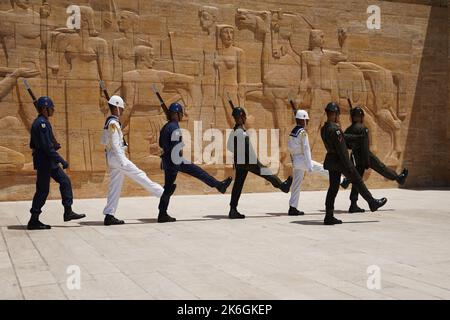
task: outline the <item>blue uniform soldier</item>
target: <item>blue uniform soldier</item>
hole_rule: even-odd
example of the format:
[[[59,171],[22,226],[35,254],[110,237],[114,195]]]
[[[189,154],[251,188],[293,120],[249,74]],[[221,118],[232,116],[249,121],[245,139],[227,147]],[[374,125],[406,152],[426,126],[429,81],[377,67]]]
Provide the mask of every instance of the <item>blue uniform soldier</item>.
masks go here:
[[[36,104],[39,114],[32,124],[30,146],[32,150],[34,168],[37,172],[36,192],[33,199],[30,219],[27,226],[28,230],[50,229],[51,227],[40,222],[39,216],[49,194],[50,178],[52,178],[59,184],[64,210],[64,221],[84,218],[85,214],[78,214],[72,211],[73,197],[71,183],[69,178],[62,169],[68,169],[68,163],[60,156],[56,150],[60,148],[53,134],[52,127],[48,119],[54,112],[54,105],[52,101],[49,97],[43,96],[38,99]],[[62,168],[58,165],[61,164]]]
[[[172,103],[169,108],[169,122],[164,125],[160,132],[159,145],[163,150],[162,159],[162,165],[165,175],[164,193],[162,194],[159,205],[159,210],[158,223],[177,221],[168,215],[167,211],[171,195],[174,193],[176,186],[175,182],[178,172],[182,172],[192,176],[200,180],[209,186],[216,188],[220,193],[225,193],[233,178],[229,177],[221,182],[217,180],[202,169],[196,165],[183,158],[182,151],[183,144],[181,131],[178,123],[183,119],[183,109],[181,105],[177,103]]]

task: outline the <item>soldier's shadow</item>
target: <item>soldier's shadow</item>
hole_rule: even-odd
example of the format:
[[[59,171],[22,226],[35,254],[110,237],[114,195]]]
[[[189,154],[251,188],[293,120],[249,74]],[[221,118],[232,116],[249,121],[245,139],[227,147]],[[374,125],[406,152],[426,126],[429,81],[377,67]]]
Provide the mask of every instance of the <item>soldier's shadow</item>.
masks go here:
[[[282,213],[276,213],[272,214],[268,213],[265,215],[251,215],[253,216],[246,215],[245,219],[250,218],[250,219],[255,218],[269,218],[279,216],[286,215],[288,214]],[[207,215],[202,217],[206,218],[210,218],[207,220],[221,220],[223,219],[230,220],[228,215]],[[238,218],[237,220],[239,220]],[[268,215],[270,216],[267,216]]]
[[[324,225],[323,220],[315,220],[311,221],[291,221],[291,223],[305,225]],[[380,221],[372,220],[370,221],[343,221],[343,224],[351,224],[368,223],[376,223]]]
[[[347,214],[349,213],[348,210],[334,210],[334,213],[337,214]],[[381,212],[396,211],[393,209],[380,209],[375,212]],[[365,212],[363,213],[352,213],[358,215],[358,214],[373,213],[369,210],[371,209],[365,209]],[[318,211],[325,213],[327,211],[322,209]]]
[[[7,226],[7,229],[10,230],[27,230],[27,226],[25,225],[10,225],[12,226]],[[51,225],[51,228],[75,228],[80,227],[82,226],[72,225]],[[35,230],[30,230],[33,231]]]

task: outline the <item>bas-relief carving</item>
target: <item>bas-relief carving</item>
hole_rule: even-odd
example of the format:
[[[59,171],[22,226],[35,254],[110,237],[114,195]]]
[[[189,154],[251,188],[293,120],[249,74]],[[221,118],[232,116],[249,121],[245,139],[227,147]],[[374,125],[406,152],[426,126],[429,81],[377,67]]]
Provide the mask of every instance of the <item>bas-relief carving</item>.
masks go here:
[[[172,95],[166,95],[166,103],[170,103],[178,100],[182,100],[186,106],[193,106],[195,101],[201,101],[200,90],[193,77],[167,71],[153,69],[154,61],[154,51],[153,47],[139,45],[134,48],[135,64],[135,70],[124,72],[122,79],[122,95],[127,103],[127,107],[122,118],[122,124],[130,138],[129,146],[131,157],[136,159],[137,162],[147,161],[154,165],[159,166],[159,149],[156,148],[157,141],[157,137],[162,126],[166,120],[158,101],[154,94],[150,89],[150,84],[156,84],[162,92],[172,92]],[[136,131],[127,127],[134,128],[132,120],[141,122],[141,125],[136,125]],[[142,144],[142,138],[143,132],[150,145]],[[189,107],[184,114],[189,115]],[[134,119],[132,115],[137,115]]]
[[[107,106],[98,89],[98,79],[105,79],[111,93],[122,92],[128,108],[122,119],[130,146],[130,157],[139,164],[156,169],[159,164],[158,132],[166,120],[150,88],[151,83],[157,83],[168,103],[180,100],[186,105],[189,116],[186,126],[191,130],[195,120],[203,120],[203,131],[212,126],[223,130],[233,126],[226,93],[230,94],[235,104],[245,107],[250,103],[249,127],[280,129],[281,159],[284,165],[289,165],[286,149],[286,137],[293,124],[288,98],[293,97],[299,105],[311,111],[310,133],[313,147],[321,141],[314,136],[320,124],[324,105],[331,100],[340,102],[344,112],[348,112],[347,97],[351,98],[354,105],[362,103],[367,115],[366,120],[371,132],[372,149],[377,150],[377,132],[381,128],[391,136],[392,149],[385,157],[390,165],[398,164],[403,148],[400,143],[401,124],[406,115],[405,106],[400,104],[399,96],[404,84],[403,75],[367,61],[347,61],[346,29],[339,29],[337,33],[340,50],[327,50],[325,34],[312,18],[299,13],[274,10],[259,11],[239,8],[233,13],[217,6],[204,5],[196,12],[198,33],[193,44],[186,39],[182,29],[155,36],[153,31],[151,42],[148,30],[140,30],[139,25],[151,16],[139,11],[139,6],[131,8],[113,0],[97,2],[88,1],[80,2],[81,18],[81,30],[71,30],[61,25],[50,27],[46,20],[64,14],[60,7],[50,8],[46,0],[37,13],[25,2],[13,0],[11,10],[0,12],[0,38],[2,46],[0,57],[0,106],[15,104],[16,114],[0,116],[0,132],[19,123],[27,129],[36,114],[30,100],[17,77],[28,77],[38,95],[47,92],[58,101],[58,110],[54,122],[59,138],[65,145],[61,151],[70,163],[72,172],[101,172],[105,170],[103,151],[98,141]],[[17,150],[1,142],[1,171],[18,170],[24,167],[26,150]],[[249,57],[246,51],[247,46],[235,43],[236,33],[250,30],[261,49],[260,55]],[[260,82],[249,83],[249,65],[259,65]],[[270,118],[260,116],[263,110],[272,114]],[[182,52],[187,47],[192,52],[189,56]],[[104,24],[96,29],[95,20]],[[155,62],[165,70],[153,66]],[[224,24],[232,20],[235,24]],[[169,48],[168,55],[163,51]]]

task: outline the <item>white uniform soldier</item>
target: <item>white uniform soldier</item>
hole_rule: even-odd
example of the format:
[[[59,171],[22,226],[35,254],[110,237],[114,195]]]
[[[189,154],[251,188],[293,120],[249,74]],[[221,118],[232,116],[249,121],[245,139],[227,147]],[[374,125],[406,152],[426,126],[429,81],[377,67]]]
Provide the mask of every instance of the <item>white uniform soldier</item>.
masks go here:
[[[106,158],[109,170],[110,179],[107,203],[103,212],[105,216],[104,223],[106,225],[124,224],[124,221],[114,217],[117,208],[125,175],[139,184],[152,194],[158,197],[162,196],[164,189],[158,184],[150,180],[147,176],[145,172],[141,170],[127,158],[125,152],[127,145],[124,139],[119,118],[122,114],[125,108],[123,99],[119,96],[115,95],[109,99],[108,104],[112,115],[108,117],[105,122],[101,144],[105,145]]]
[[[293,183],[291,189],[291,196],[289,202],[290,207],[289,210],[288,215],[296,216],[305,214],[303,212],[298,210],[297,208],[299,200],[301,183],[304,177],[305,172],[309,172],[318,174],[328,179],[328,171],[323,168],[323,165],[311,159],[311,151],[308,138],[308,135],[305,128],[307,125],[309,118],[308,113],[304,110],[298,110],[295,115],[297,125],[293,129],[290,134],[288,140],[288,149],[291,155],[293,170]]]

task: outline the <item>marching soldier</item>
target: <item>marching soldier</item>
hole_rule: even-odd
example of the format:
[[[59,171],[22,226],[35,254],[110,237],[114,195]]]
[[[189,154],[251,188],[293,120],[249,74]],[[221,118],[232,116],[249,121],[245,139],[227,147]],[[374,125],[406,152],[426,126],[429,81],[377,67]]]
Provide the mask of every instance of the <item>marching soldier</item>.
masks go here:
[[[293,170],[293,182],[291,190],[291,196],[289,202],[289,208],[288,215],[293,216],[304,215],[304,212],[298,210],[297,208],[299,200],[301,183],[304,177],[305,172],[316,173],[324,177],[328,178],[328,171],[323,168],[322,164],[312,160],[311,157],[311,151],[306,127],[308,123],[309,117],[308,113],[304,110],[297,110],[295,116],[297,125],[293,129],[290,134],[288,140],[288,149],[291,155]]]
[[[369,150],[369,133],[368,129],[364,124],[364,112],[361,107],[357,106],[350,111],[352,123],[345,131],[345,138],[348,148],[352,150],[351,155],[354,159],[356,168],[362,178],[366,169],[371,168],[384,177],[393,181],[397,181],[400,185],[404,184],[408,175],[408,171],[405,167],[399,175],[393,170],[388,167],[377,157]],[[358,194],[356,187],[352,186],[350,197],[351,203],[348,213],[365,212],[365,210],[357,206]],[[341,186],[346,189],[350,183],[350,182],[347,178],[342,181]],[[358,136],[362,136],[362,139],[354,138]]]
[[[178,103],[173,103],[169,106],[168,113],[169,121],[162,128],[160,132],[159,145],[163,150],[162,159],[162,166],[165,176],[164,192],[160,200],[158,222],[163,223],[176,221],[176,219],[170,216],[167,211],[171,195],[174,193],[176,186],[175,182],[178,172],[186,173],[200,180],[209,186],[215,188],[221,193],[225,193],[232,180],[231,176],[221,182],[217,180],[202,169],[196,165],[183,158],[182,149],[183,146],[181,130],[179,124],[183,117],[183,107]]]
[[[52,101],[49,97],[43,96],[36,101],[36,105],[39,115],[34,121],[31,127],[31,132],[30,147],[33,151],[32,152],[34,169],[37,171],[36,192],[33,198],[31,211],[30,209],[31,217],[27,226],[28,230],[52,229],[50,225],[46,225],[39,221],[39,216],[46,201],[49,191],[51,178],[58,182],[64,208],[64,213],[63,218],[65,222],[78,219],[84,218],[85,214],[78,214],[72,211],[73,196],[71,182],[69,178],[63,170],[68,168],[69,164],[59,155],[57,151],[61,146],[56,142],[49,119],[54,113],[54,105]]]
[[[326,198],[326,215],[324,221],[325,225],[341,224],[342,221],[334,217],[334,207],[335,199],[339,190],[341,173],[351,181],[361,195],[368,203],[371,211],[375,211],[387,203],[387,198],[377,199],[373,198],[349,157],[343,131],[340,127],[339,122],[339,118],[340,110],[338,105],[331,101],[325,108],[327,115],[327,121],[321,129],[321,137],[327,151],[324,163],[324,168],[329,171],[329,187]]]
[[[119,117],[123,114],[125,106],[123,100],[120,96],[114,95],[109,99],[108,104],[112,115],[107,118],[105,122],[101,144],[105,145],[106,158],[109,170],[110,179],[107,202],[103,212],[105,216],[104,221],[104,225],[117,225],[124,224],[124,221],[118,219],[114,216],[117,209],[124,178],[126,176],[139,184],[152,194],[160,198],[163,193],[163,188],[158,184],[150,180],[147,175],[126,157],[125,151],[127,145],[123,137],[122,129]]]
[[[246,121],[246,114],[244,109],[240,107],[234,107],[232,113],[235,123],[234,131],[231,134],[228,141],[227,149],[233,152],[235,172],[235,182],[233,186],[230,206],[229,219],[241,219],[245,218],[245,215],[239,213],[237,208],[242,189],[248,173],[249,171],[267,180],[275,187],[286,193],[289,192],[292,182],[292,178],[290,175],[287,180],[283,182],[280,180],[278,176],[272,174],[269,169],[263,166],[258,160],[250,142],[250,139],[244,126]]]

